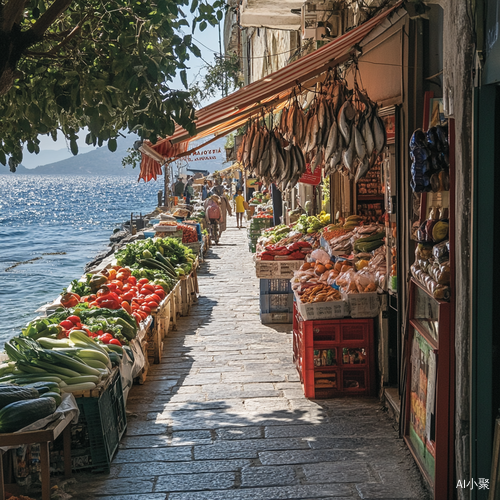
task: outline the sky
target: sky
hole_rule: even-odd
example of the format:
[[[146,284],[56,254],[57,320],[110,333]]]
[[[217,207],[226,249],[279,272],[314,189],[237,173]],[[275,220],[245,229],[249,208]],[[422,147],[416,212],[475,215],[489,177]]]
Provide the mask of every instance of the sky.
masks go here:
[[[190,56],[189,69],[187,69],[188,83],[190,84],[197,78],[203,74],[199,74],[205,64],[203,60],[212,63],[214,52],[218,51],[219,46],[218,31],[218,27],[213,27],[209,24],[205,31],[201,32],[197,29],[193,36],[196,44],[200,50],[202,58],[196,58],[192,53]],[[40,136],[40,148],[41,152],[46,152],[66,149],[67,153],[58,154],[54,161],[58,161],[73,156],[70,151],[63,136],[59,134],[57,141],[53,141],[50,136]],[[31,154],[25,149],[23,156],[23,165],[29,168],[33,168],[41,164],[41,157],[39,155]],[[78,143],[80,149],[84,152],[89,151],[89,147],[85,143],[85,137],[87,134],[87,130],[83,130],[78,133],[79,138]],[[184,88],[179,77],[177,77],[172,84],[172,88],[183,90]],[[187,19],[191,24],[192,16],[187,9]],[[184,34],[190,34],[192,29],[186,27]],[[52,162],[45,159],[49,155],[44,155],[44,164]],[[208,104],[212,101],[208,101],[204,104]]]

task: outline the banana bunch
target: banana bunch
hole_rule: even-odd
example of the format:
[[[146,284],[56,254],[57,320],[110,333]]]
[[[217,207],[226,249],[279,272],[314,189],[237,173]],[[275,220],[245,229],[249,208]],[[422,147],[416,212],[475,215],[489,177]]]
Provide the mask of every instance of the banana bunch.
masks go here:
[[[363,219],[361,216],[357,215],[349,215],[351,216],[347,217],[343,227],[346,230],[350,231],[359,225],[359,224]]]

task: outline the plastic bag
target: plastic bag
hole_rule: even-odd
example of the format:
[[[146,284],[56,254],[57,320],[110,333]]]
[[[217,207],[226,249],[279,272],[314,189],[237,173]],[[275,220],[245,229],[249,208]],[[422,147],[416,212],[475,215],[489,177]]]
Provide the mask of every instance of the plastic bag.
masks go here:
[[[321,249],[316,249],[310,255],[316,262],[320,262],[324,265],[331,263],[330,255],[329,257],[328,253]]]

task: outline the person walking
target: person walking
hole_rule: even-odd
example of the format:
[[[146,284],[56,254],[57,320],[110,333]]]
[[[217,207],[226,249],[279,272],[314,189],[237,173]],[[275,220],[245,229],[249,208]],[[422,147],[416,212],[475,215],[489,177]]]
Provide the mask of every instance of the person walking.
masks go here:
[[[206,178],[202,186],[202,201],[205,201],[208,195],[208,184]]]
[[[227,215],[232,216],[232,211],[230,201],[226,194],[223,192],[224,193],[220,196],[221,204],[221,212],[220,227],[221,233],[226,230],[227,226]]]
[[[185,187],[183,182],[181,178],[179,176],[174,187],[174,195],[180,200],[183,198]]]
[[[242,228],[243,215],[245,211],[244,203],[245,201],[243,196],[242,195],[242,189],[238,190],[236,195],[234,199],[235,203],[235,207],[236,219],[238,229]]]
[[[211,237],[215,244],[218,244],[220,235],[221,234],[220,225],[221,216],[222,212],[221,207],[221,202],[220,198],[216,195],[211,195],[206,199],[204,203],[205,215],[205,219],[208,226]]]
[[[190,204],[192,196],[194,195],[194,190],[192,186],[194,181],[192,177],[188,177],[188,179],[187,183],[185,187],[184,194],[186,198],[186,204]]]
[[[211,194],[215,194],[220,197],[224,194],[224,188],[220,185],[220,181],[217,179],[215,179],[214,184],[214,186],[211,191]]]

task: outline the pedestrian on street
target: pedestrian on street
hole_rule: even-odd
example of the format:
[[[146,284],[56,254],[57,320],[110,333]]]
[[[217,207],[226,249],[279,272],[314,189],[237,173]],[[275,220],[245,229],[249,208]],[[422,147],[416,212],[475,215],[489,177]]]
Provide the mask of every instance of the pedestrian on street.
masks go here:
[[[193,176],[189,176],[184,191],[184,195],[186,198],[186,204],[190,204],[192,196],[194,195],[194,190],[192,186],[194,181],[192,177]]]
[[[227,226],[227,215],[232,216],[232,211],[230,201],[228,197],[224,192],[220,197],[221,203],[221,218],[220,223],[221,233],[226,230]]]
[[[220,182],[217,178],[214,182],[214,186],[211,191],[211,194],[215,194],[220,197],[224,194],[224,189],[220,184]]]
[[[183,197],[185,187],[183,182],[181,178],[179,176],[174,187],[174,195],[180,199]]]
[[[208,195],[208,184],[206,178],[202,186],[202,201],[205,201]]]
[[[242,189],[238,190],[234,200],[235,200],[235,207],[237,226],[239,230],[242,227],[243,215],[245,211],[244,203],[245,201],[243,196],[242,195]]]

